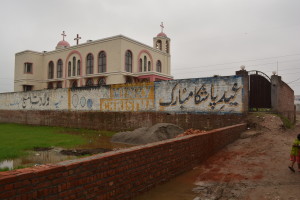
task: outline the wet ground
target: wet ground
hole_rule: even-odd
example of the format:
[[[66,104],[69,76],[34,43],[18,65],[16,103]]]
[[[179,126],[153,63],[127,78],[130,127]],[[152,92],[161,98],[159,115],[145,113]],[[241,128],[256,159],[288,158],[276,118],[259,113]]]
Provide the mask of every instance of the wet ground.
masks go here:
[[[33,166],[50,163],[55,163],[66,160],[75,159],[79,157],[86,156],[94,154],[101,153],[118,149],[125,148],[129,147],[130,145],[119,144],[110,142],[111,137],[107,136],[86,134],[85,135],[88,139],[88,143],[78,146],[72,149],[65,149],[57,147],[47,148],[43,148],[37,147],[32,151],[28,151],[27,156],[11,160],[5,160],[0,162],[0,169],[10,169],[8,170],[27,167]],[[75,134],[77,133],[72,133]]]
[[[300,200],[300,172],[293,173],[288,169],[290,148],[296,136],[300,131],[300,126],[299,122],[295,128],[288,130],[283,130],[281,121],[278,117],[271,115],[254,115],[254,124],[258,124],[258,127],[249,130],[242,134],[241,138],[237,140],[192,170],[181,175],[161,185],[157,186],[153,189],[138,197],[134,200],[229,200],[237,200],[241,199],[250,200]],[[298,120],[300,116],[298,113]]]

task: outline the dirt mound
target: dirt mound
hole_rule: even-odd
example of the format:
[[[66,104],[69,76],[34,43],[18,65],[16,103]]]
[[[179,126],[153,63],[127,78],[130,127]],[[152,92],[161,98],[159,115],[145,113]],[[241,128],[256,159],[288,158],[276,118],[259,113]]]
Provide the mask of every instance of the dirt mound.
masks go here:
[[[130,144],[138,145],[141,144],[145,144],[164,140],[173,138],[180,134],[184,132],[184,130],[178,126],[168,123],[160,123],[151,127],[147,127],[139,128],[133,131],[121,132],[120,132],[116,134],[112,137],[111,142]]]
[[[203,134],[207,132],[203,130],[193,129],[189,129],[187,130],[183,133],[176,136],[176,137],[180,137],[188,135],[201,134]]]
[[[247,121],[249,128],[258,130],[262,129],[263,130],[279,130],[283,128],[283,123],[279,116],[273,114],[257,113],[252,113],[248,115],[248,119]]]

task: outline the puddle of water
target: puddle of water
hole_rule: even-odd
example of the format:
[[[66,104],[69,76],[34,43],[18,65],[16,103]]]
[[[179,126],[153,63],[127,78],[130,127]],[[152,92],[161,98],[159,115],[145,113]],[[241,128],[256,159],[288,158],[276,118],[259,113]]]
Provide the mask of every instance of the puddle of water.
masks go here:
[[[75,159],[79,157],[72,155],[64,155],[59,152],[64,149],[60,148],[55,148],[47,151],[30,151],[27,156],[11,160],[5,160],[0,162],[0,169],[7,169],[12,170],[12,169],[28,167],[38,165],[44,164],[55,163],[66,160]],[[97,135],[99,136],[91,136],[87,139],[89,139],[89,143],[76,147],[76,149],[92,149],[101,148],[111,150],[130,147],[130,145],[121,144],[113,143],[110,142],[111,137],[105,136],[101,136]]]
[[[141,195],[133,199],[134,200],[193,200],[198,196],[192,191],[194,187],[195,189],[195,183],[196,179],[200,172],[200,170],[196,168],[195,169],[184,173],[160,185],[158,185]]]
[[[54,163],[70,159],[74,159],[77,157],[75,156],[68,156],[60,154],[59,151],[63,149],[56,148],[58,149],[54,149],[47,151],[32,151],[28,152],[28,155],[24,157],[11,160],[5,160],[1,162],[0,163],[0,169],[8,168],[10,170],[15,169],[21,167],[27,167],[49,163]]]

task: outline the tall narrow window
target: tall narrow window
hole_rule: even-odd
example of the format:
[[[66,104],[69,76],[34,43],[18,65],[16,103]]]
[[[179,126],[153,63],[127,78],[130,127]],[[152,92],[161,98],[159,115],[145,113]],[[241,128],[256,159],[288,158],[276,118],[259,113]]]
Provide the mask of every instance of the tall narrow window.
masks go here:
[[[54,64],[52,60],[49,64],[48,69],[48,79],[53,79],[54,75]]]
[[[139,71],[142,72],[143,70],[143,62],[141,58],[139,61]]]
[[[162,69],[161,62],[159,59],[156,64],[156,71],[158,72],[162,72]]]
[[[86,70],[86,74],[93,74],[93,64],[94,58],[93,60],[93,56],[91,53],[87,55],[87,59]]]
[[[32,67],[32,63],[30,63],[26,62],[25,64],[24,62],[24,73],[33,73]]]
[[[151,63],[152,62],[148,61],[148,71],[151,71]]]
[[[106,72],[106,55],[104,51],[101,51],[98,56],[98,71],[99,73]]]
[[[79,59],[77,62],[77,75],[78,75],[82,74],[80,73],[81,69],[81,65],[80,67],[81,63]]]
[[[77,58],[73,57],[73,65],[72,72],[72,76],[76,76],[76,59]]]
[[[147,58],[148,57],[144,56],[144,71],[147,71]]]
[[[71,62],[69,60],[68,65],[68,77],[72,76],[71,75]]]
[[[57,78],[62,78],[63,67],[63,63],[61,59],[59,59],[57,63]]]
[[[128,72],[132,72],[132,55],[131,51],[127,50],[125,56],[125,70]]]
[[[159,39],[156,43],[156,49],[162,50],[162,41],[160,40]]]
[[[166,44],[166,53],[169,53],[169,41],[167,39]]]

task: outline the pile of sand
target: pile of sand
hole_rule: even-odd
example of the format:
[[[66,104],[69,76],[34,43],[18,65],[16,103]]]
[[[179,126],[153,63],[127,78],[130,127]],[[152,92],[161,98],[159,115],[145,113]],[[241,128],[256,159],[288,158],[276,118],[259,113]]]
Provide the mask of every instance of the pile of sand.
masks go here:
[[[155,125],[150,127],[144,127],[133,130],[135,131],[120,132],[116,134],[112,137],[111,142],[118,143],[131,144],[135,145],[144,144],[160,141],[168,139],[174,138],[178,135],[184,132],[184,130],[178,126],[168,123],[159,123]]]

